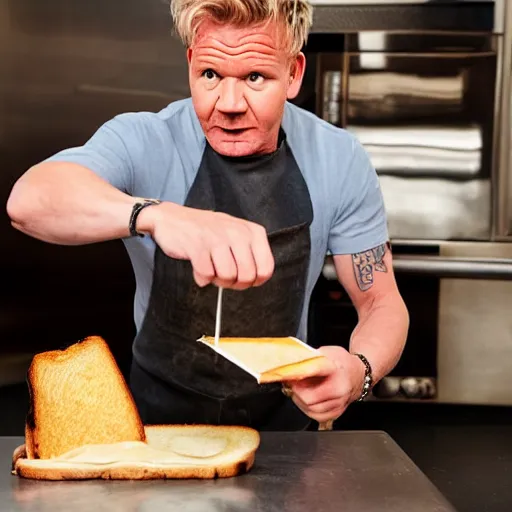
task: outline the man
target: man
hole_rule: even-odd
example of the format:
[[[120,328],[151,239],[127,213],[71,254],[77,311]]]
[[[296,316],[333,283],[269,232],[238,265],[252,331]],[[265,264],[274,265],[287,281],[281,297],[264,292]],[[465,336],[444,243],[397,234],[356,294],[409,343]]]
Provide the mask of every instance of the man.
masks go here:
[[[7,205],[14,227],[34,237],[56,244],[83,244],[122,238],[132,261],[136,279],[134,360],[129,384],[145,423],[200,423],[247,424],[258,429],[306,429],[312,419],[322,422],[339,417],[350,403],[365,396],[370,387],[394,367],[402,352],[408,329],[408,316],[394,279],[383,204],[377,176],[360,144],[352,136],[287,102],[298,94],[305,69],[305,58],[301,51],[311,23],[311,8],[306,0],[178,0],[172,6],[175,27],[186,45],[192,98],[175,102],[159,113],[130,113],[117,116],[101,127],[83,147],[67,149],[28,170],[15,185]],[[353,334],[349,352],[340,347],[323,347],[321,351],[335,362],[336,371],[291,384],[292,401],[276,385],[258,386],[252,377],[195,340],[204,334],[213,334],[217,286],[224,287],[222,336],[296,336],[305,340],[308,302],[328,252],[332,253],[338,277],[356,307],[360,320]]]

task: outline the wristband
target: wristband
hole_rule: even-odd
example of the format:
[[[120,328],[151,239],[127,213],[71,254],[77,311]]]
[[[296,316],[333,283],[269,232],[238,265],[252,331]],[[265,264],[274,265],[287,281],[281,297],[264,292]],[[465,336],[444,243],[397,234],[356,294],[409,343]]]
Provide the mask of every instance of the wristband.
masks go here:
[[[136,202],[133,206],[129,222],[129,229],[131,236],[135,236],[144,237],[144,234],[140,233],[136,230],[136,222],[139,215],[142,210],[148,206],[160,204],[161,202],[160,200],[152,199],[144,199],[143,202]]]
[[[363,401],[369,393],[372,387],[373,381],[372,369],[370,364],[364,355],[357,353],[353,355],[358,357],[363,363],[365,367],[365,374],[363,386],[361,395],[357,401]]]

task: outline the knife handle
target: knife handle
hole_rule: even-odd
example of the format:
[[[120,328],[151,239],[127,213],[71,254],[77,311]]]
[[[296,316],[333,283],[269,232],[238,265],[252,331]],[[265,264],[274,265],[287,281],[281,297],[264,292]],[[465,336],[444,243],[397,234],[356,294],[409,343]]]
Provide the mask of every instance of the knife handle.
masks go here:
[[[333,430],[333,426],[334,420],[326,420],[328,421],[320,422],[319,421],[318,431],[331,431]]]

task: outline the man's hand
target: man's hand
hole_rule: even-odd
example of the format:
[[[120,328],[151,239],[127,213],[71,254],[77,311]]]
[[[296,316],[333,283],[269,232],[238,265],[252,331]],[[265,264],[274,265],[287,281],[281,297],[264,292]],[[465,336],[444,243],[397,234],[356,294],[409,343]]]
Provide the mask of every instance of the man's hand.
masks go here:
[[[202,287],[211,283],[221,287],[240,290],[264,284],[272,275],[274,270],[274,261],[265,229],[260,225],[225,214],[186,207],[165,201],[157,206],[152,206],[142,211],[138,219],[137,226],[140,231],[149,232],[155,241],[166,255],[178,259],[191,260],[196,283]]]
[[[352,402],[358,399],[362,391],[365,373],[365,367],[360,359],[343,348],[336,346],[325,346],[318,350],[335,363],[336,369],[326,375],[314,377],[291,383],[286,386],[291,389],[293,402],[307,415],[318,422],[323,422],[338,418]]]

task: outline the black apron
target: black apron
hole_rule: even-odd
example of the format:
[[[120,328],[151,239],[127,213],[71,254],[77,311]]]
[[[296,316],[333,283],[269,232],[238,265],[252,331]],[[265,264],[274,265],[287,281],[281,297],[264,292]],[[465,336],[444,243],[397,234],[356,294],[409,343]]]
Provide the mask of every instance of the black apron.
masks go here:
[[[194,281],[191,262],[168,257],[156,246],[152,289],[144,321],[134,343],[134,358],[130,382],[133,395],[145,424],[202,424],[245,425],[262,430],[298,430],[307,428],[311,421],[282,392],[279,384],[259,385],[253,377],[197,340],[201,335],[214,335],[216,306],[218,290],[216,286],[198,287]],[[270,155],[244,158],[230,158],[219,155],[207,144],[196,178],[185,201],[185,206],[225,213],[261,224],[266,228],[275,263],[274,275],[263,286],[242,291],[224,290],[221,335],[228,337],[283,337],[297,334],[304,304],[311,249],[310,228],[313,218],[313,210],[307,186],[282,132],[278,149]]]

